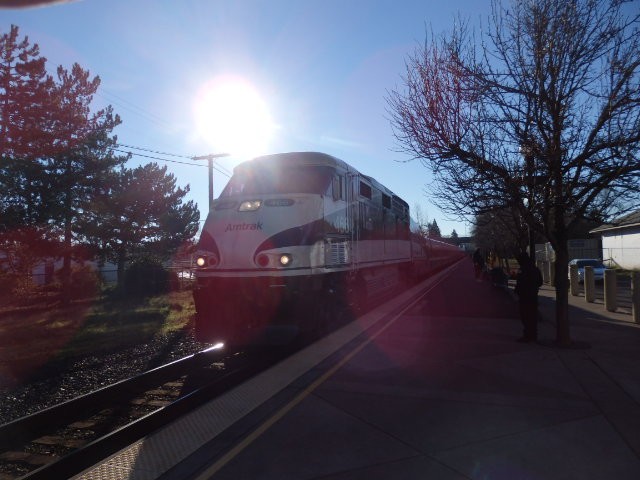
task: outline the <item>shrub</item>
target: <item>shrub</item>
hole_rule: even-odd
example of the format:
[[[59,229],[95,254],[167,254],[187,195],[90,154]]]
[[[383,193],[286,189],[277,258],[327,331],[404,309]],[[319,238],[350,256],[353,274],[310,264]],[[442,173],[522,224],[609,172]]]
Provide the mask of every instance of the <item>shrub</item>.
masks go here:
[[[175,284],[177,280],[174,275],[169,271],[157,260],[150,258],[142,258],[133,262],[125,271],[123,282],[123,293],[127,296],[146,296],[159,294],[169,292]]]
[[[26,299],[31,297],[36,288],[29,275],[23,275],[7,272],[0,272],[0,304],[5,305],[22,303]]]
[[[102,285],[102,280],[98,271],[94,267],[87,265],[88,266],[75,267],[72,269],[71,276],[71,285],[70,287],[72,299],[85,298],[94,296],[99,293]]]

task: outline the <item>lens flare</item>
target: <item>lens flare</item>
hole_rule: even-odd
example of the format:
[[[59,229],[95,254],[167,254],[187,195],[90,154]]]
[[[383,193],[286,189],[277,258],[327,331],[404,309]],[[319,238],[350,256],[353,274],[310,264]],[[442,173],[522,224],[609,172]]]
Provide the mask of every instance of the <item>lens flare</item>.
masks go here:
[[[196,96],[194,104],[195,123],[198,135],[207,142],[217,151],[222,151],[238,156],[251,157],[268,152],[269,144],[272,138],[274,127],[267,105],[255,87],[243,78],[231,76],[217,77],[203,85]]]

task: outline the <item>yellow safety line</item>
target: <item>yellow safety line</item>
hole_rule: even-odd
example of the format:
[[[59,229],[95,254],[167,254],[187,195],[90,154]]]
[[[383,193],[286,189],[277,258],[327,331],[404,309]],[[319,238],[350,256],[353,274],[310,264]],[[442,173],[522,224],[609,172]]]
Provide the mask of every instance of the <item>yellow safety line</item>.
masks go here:
[[[441,282],[437,282],[407,306],[399,313],[385,324],[377,333],[361,344],[338,363],[315,381],[261,425],[208,468],[198,476],[196,480],[202,480],[207,479],[216,473],[252,443],[296,406],[356,355],[399,318]]]

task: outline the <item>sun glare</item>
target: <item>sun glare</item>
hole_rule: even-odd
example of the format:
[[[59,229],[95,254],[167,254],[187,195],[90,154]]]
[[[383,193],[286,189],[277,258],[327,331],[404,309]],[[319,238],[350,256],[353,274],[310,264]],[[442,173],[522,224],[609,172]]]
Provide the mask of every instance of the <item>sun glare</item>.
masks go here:
[[[274,128],[267,106],[255,88],[243,78],[226,76],[217,78],[205,84],[197,94],[194,107],[197,134],[211,145],[209,146],[217,151],[245,157],[255,156],[259,154],[267,153]]]

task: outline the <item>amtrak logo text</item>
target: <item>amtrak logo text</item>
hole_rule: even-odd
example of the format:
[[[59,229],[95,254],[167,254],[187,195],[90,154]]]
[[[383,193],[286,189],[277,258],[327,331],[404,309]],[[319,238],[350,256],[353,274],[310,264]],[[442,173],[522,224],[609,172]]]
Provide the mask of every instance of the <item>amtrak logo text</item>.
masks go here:
[[[224,231],[227,232],[234,231],[259,230],[263,230],[263,225],[261,221],[256,223],[249,223],[227,224],[227,225]]]

